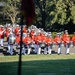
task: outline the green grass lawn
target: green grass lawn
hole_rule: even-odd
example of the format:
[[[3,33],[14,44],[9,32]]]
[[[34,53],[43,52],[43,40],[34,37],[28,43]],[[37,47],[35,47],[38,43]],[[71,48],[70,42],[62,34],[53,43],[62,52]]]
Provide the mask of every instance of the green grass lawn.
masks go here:
[[[45,55],[41,54],[43,55],[28,55],[24,56],[23,54],[22,59],[22,75],[75,75],[75,55],[73,54],[67,55],[61,54],[63,55],[55,55],[57,54],[51,55]],[[17,75],[18,69],[18,56],[0,56],[0,75]]]

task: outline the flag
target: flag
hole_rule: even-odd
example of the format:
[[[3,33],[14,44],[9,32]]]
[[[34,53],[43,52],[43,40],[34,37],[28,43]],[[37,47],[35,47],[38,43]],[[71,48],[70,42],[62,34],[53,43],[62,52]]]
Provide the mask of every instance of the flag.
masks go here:
[[[25,20],[27,27],[28,27],[33,24],[33,23],[35,19],[35,9],[34,0],[21,0],[21,10],[22,16],[26,17],[25,18]]]

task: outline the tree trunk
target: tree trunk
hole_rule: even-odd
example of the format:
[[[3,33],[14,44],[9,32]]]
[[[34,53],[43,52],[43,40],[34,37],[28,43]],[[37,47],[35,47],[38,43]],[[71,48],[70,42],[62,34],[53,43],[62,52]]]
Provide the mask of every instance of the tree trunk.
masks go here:
[[[41,19],[42,27],[45,31],[46,29],[45,30],[45,25],[46,17],[47,17],[46,14],[45,10],[46,2],[45,0],[42,2],[41,9],[42,21]]]
[[[12,24],[13,26],[16,22],[16,18],[14,17],[10,17]]]

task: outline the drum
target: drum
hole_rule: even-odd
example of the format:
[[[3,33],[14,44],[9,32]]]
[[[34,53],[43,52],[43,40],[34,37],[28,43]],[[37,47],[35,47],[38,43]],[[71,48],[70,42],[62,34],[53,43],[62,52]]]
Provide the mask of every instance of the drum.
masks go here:
[[[53,47],[56,47],[56,42],[54,42],[53,45]]]
[[[58,44],[61,44],[60,40],[59,42],[58,40]]]
[[[32,48],[34,48],[34,44],[33,43],[29,46]]]
[[[70,41],[66,41],[67,45],[70,45]]]
[[[51,45],[52,45],[52,42],[47,43]]]
[[[40,48],[45,47],[45,43],[41,43],[40,45],[42,47]]]
[[[61,46],[64,46],[64,41],[62,41]]]
[[[61,43],[61,46],[64,46],[64,43]]]
[[[72,48],[74,45],[74,44],[71,40],[70,45]]]
[[[15,40],[16,40],[15,36],[12,34],[10,35],[9,36],[8,43],[11,44],[15,44]]]

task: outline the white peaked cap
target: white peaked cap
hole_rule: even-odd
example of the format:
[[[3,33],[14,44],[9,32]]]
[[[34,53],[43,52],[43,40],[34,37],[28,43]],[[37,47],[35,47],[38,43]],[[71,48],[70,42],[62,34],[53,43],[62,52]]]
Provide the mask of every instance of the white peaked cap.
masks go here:
[[[7,26],[10,26],[12,24],[7,24]]]
[[[60,33],[57,33],[57,35],[60,35]]]
[[[18,24],[15,26],[20,26]]]

